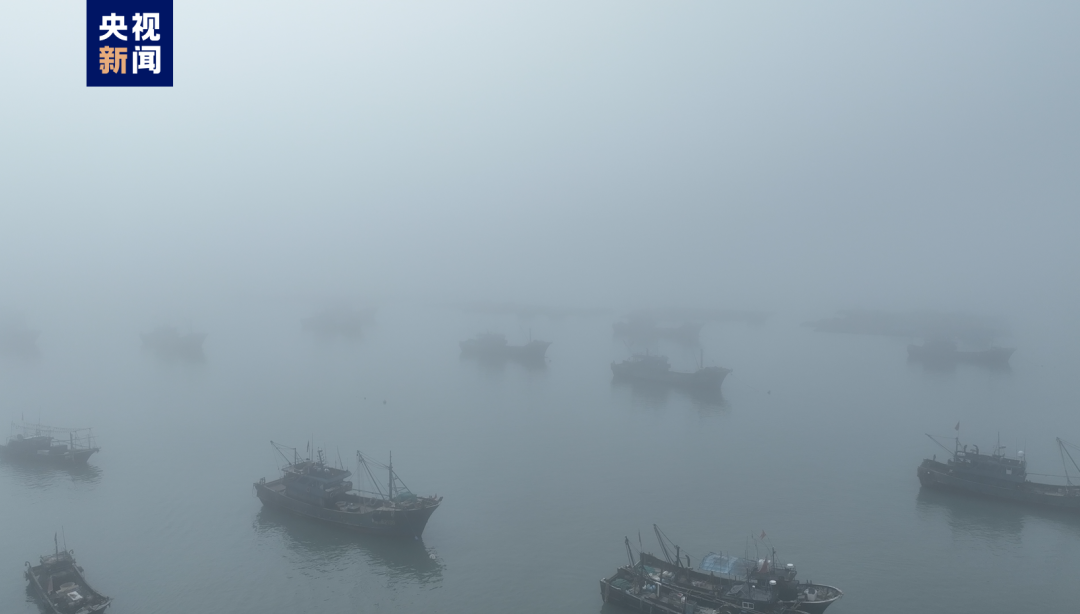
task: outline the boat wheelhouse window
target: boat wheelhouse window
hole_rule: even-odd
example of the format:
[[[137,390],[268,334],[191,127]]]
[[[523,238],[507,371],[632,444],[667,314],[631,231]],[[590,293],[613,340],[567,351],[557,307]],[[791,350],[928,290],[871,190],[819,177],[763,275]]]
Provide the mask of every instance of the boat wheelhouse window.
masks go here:
[[[755,605],[751,602],[742,602],[742,608],[749,610],[753,610]]]

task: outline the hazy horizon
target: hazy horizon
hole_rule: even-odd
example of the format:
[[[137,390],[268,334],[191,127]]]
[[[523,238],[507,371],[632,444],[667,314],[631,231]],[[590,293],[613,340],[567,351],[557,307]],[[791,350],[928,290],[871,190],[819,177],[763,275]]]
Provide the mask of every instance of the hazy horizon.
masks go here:
[[[164,304],[193,315],[219,301],[282,296],[320,302],[341,296],[370,302],[486,300],[624,309],[667,304],[828,313],[848,307],[961,311],[1062,322],[1080,306],[1080,292],[1070,278],[1077,213],[1080,118],[1074,3],[918,2],[892,6],[847,2],[782,5],[608,1],[591,3],[324,3],[306,8],[307,22],[288,3],[185,3],[177,8],[176,87],[167,89],[87,89],[82,75],[83,7],[57,13],[51,3],[7,3],[0,11],[5,23],[48,24],[47,44],[36,27],[15,28],[0,43],[4,81],[0,210],[3,307],[31,315],[55,305]]]

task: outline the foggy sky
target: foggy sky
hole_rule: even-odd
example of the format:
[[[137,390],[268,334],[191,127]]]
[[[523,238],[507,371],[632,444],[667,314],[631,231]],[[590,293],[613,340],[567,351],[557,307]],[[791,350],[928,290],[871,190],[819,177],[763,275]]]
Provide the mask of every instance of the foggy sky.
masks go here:
[[[1080,110],[1080,5],[1074,2],[669,2],[626,0],[517,2],[202,2],[176,1],[175,88],[85,88],[84,3],[8,2],[0,3],[0,271],[1,305],[31,312],[46,305],[184,301],[202,307],[238,297],[295,295],[514,300],[558,304],[612,305],[674,303],[827,311],[842,307],[972,309],[994,313],[1071,314],[1080,306],[1075,280]]]

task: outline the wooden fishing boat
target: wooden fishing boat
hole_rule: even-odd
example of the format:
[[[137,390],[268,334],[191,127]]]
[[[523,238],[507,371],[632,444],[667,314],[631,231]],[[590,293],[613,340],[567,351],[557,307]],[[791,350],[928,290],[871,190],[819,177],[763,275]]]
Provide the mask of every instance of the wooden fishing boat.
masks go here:
[[[51,614],[93,614],[103,612],[111,603],[111,599],[99,593],[90,586],[83,574],[83,570],[75,561],[73,551],[59,551],[58,546],[53,555],[40,556],[40,564],[35,566],[27,562],[25,575],[30,585],[31,590]]]
[[[331,466],[325,461],[322,451],[318,450],[315,459],[301,459],[295,449],[271,442],[286,461],[282,477],[272,481],[261,480],[254,485],[258,497],[264,505],[279,508],[297,514],[363,532],[417,538],[421,536],[430,517],[438,507],[443,498],[436,496],[417,496],[410,491],[393,470],[392,464],[382,465],[357,452],[358,469],[363,469],[371,480],[376,492],[353,490],[353,483],[347,479],[353,474],[342,467]],[[369,465],[375,465],[386,470],[389,475],[385,494],[371,473]],[[293,451],[292,460],[285,456],[284,450]]]

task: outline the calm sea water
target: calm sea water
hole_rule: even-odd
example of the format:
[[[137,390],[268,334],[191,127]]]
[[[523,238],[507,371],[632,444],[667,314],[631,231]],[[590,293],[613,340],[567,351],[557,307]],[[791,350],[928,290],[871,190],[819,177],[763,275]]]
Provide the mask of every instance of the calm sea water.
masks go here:
[[[598,580],[626,562],[624,536],[654,552],[653,522],[696,560],[711,550],[755,554],[754,537],[764,531],[782,561],[796,563],[801,578],[836,585],[846,593],[830,614],[940,612],[1075,611],[1077,598],[1070,584],[1080,566],[1080,518],[920,490],[914,471],[923,457],[942,452],[923,433],[950,435],[959,420],[963,439],[987,447],[1001,433],[1002,443],[1027,450],[1031,472],[1062,473],[1053,437],[1080,440],[1074,377],[1078,366],[1049,335],[1017,332],[1012,371],[1000,374],[969,367],[935,373],[906,363],[905,340],[817,334],[780,315],[764,326],[712,325],[705,328],[705,362],[733,368],[720,402],[612,384],[609,363],[628,354],[606,318],[521,321],[415,308],[382,308],[376,323],[359,343],[318,342],[299,331],[303,309],[244,306],[196,322],[208,334],[204,364],[169,364],[142,353],[130,318],[92,322],[42,318],[41,357],[31,362],[0,361],[0,405],[4,418],[93,427],[102,450],[85,470],[71,471],[0,463],[0,612],[35,613],[22,576],[22,563],[52,550],[53,533],[61,531],[96,588],[113,597],[116,614],[354,612],[617,612],[601,603]],[[350,467],[356,448],[384,460],[392,449],[396,469],[415,492],[446,496],[420,541],[400,542],[359,536],[261,508],[251,483],[276,476],[279,463],[270,440],[303,447],[309,439]],[[531,329],[534,336],[553,340],[546,368],[490,367],[459,359],[457,342],[481,330],[502,330],[514,341],[524,341]],[[699,351],[664,346],[676,368],[693,368]]]

